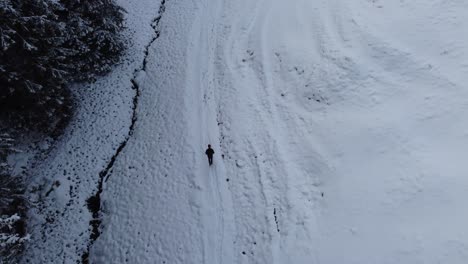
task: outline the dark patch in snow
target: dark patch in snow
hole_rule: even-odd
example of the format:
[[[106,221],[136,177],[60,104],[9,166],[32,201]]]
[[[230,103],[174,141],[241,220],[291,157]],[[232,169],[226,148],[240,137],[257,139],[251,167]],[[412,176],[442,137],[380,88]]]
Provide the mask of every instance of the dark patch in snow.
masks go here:
[[[278,234],[280,232],[279,225],[278,221],[276,208],[275,207],[273,213],[274,215],[275,222],[276,224]]]
[[[246,52],[248,56],[248,58],[246,58],[242,59],[242,62],[252,61],[254,58],[254,51],[250,50],[247,50]]]
[[[58,180],[54,182],[51,187],[46,193],[45,195],[47,198],[50,194],[55,188],[55,187],[59,187],[60,185],[60,180],[59,182]]]
[[[299,75],[301,75],[305,73],[305,70],[297,66],[294,66],[294,71]]]
[[[146,46],[144,52],[144,58],[141,67],[134,70],[133,77],[131,81],[132,86],[131,87],[135,92],[135,96],[133,97],[132,114],[131,124],[130,124],[128,133],[123,142],[121,142],[115,153],[111,158],[105,169],[100,172],[99,175],[98,187],[95,195],[92,196],[87,199],[87,206],[91,213],[93,218],[89,224],[91,228],[90,240],[88,244],[87,249],[82,256],[82,263],[85,264],[89,263],[89,250],[100,234],[99,228],[101,223],[100,215],[101,207],[101,194],[103,191],[103,182],[108,180],[111,171],[115,162],[120,154],[126,146],[133,133],[137,119],[137,110],[140,94],[140,88],[138,83],[136,80],[139,73],[146,70],[148,61],[149,49],[152,45],[160,36],[159,23],[165,10],[166,0],[162,0],[158,11],[158,15],[152,20],[151,25],[154,31],[154,36]]]

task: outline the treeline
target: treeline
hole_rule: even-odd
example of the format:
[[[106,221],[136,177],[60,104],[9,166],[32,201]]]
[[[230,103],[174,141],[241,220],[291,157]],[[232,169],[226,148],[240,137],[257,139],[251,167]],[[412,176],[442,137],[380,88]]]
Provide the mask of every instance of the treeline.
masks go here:
[[[4,133],[0,135],[0,263],[13,263],[14,259],[22,249],[22,247],[28,239],[25,228],[25,216],[27,208],[26,200],[24,196],[24,190],[23,179],[19,176],[11,176],[11,169],[7,163],[7,159],[8,154],[19,151],[14,148],[14,140],[9,134]]]
[[[71,114],[71,103],[70,94],[66,85],[74,81],[91,80],[94,76],[108,72],[117,61],[124,46],[119,33],[122,27],[123,17],[122,9],[114,4],[112,0],[0,0],[0,119],[12,126],[37,129],[44,131],[52,131]]]
[[[16,257],[27,237],[24,219],[28,204],[25,198],[23,179],[13,174],[6,157],[16,151],[16,135],[35,132],[47,135],[59,131],[67,122],[72,113],[72,98],[68,87],[71,82],[89,81],[109,71],[118,60],[124,48],[124,41],[120,35],[123,25],[123,10],[111,0],[0,0],[0,262],[9,262]]]

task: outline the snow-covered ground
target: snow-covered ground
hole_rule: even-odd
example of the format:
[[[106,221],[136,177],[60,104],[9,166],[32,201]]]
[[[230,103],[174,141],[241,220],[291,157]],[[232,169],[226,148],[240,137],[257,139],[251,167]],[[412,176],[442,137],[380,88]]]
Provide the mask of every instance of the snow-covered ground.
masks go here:
[[[463,205],[468,198],[468,170],[465,159],[468,142],[468,62],[467,29],[468,2],[433,0],[393,1],[365,0],[268,0],[250,1],[168,0],[158,26],[161,34],[150,47],[145,71],[138,73],[140,96],[133,133],[118,156],[103,186],[101,234],[90,249],[90,263],[320,263],[325,264],[362,263],[468,263],[468,214]],[[58,226],[41,246],[41,252],[31,250],[30,258],[37,255],[49,262],[73,262],[82,249],[56,245],[58,241],[84,241],[78,233],[86,229],[90,217],[83,201],[94,192],[98,175],[125,134],[126,122],[102,128],[107,140],[95,140],[96,130],[74,127],[83,133],[70,132],[56,152],[60,162],[52,157],[43,170],[51,174],[75,168],[74,176],[91,178],[89,185],[81,182],[79,205],[60,219]],[[155,33],[148,23],[160,9],[159,4],[128,1],[127,6],[137,5],[128,16],[135,21],[148,20],[144,27],[134,27],[138,34]],[[203,151],[210,142],[216,151],[214,165],[210,168]],[[52,194],[61,202],[68,193],[68,185],[62,183]],[[64,158],[71,149],[66,143],[82,147],[71,161]],[[128,109],[130,105],[108,100],[119,109]],[[110,111],[98,117],[114,121]],[[99,115],[86,112],[82,121]],[[135,60],[136,66],[144,55],[140,52]],[[118,120],[132,117],[126,111]],[[115,82],[128,84],[129,74],[127,79]]]

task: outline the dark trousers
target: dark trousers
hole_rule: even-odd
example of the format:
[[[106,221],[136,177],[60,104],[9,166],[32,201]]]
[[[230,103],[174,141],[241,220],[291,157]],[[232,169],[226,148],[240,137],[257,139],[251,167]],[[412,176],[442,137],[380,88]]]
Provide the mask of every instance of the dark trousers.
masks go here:
[[[212,155],[208,155],[208,159],[209,165],[212,165],[213,161],[213,156]]]

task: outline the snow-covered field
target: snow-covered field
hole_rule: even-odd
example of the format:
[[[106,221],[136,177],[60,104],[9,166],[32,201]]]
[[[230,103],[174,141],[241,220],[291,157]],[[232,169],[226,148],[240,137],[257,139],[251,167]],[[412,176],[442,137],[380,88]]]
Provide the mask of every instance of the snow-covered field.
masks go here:
[[[90,248],[90,263],[276,263],[369,264],[468,263],[468,213],[464,202],[468,200],[468,168],[465,160],[468,147],[468,19],[468,2],[435,0],[391,1],[367,0],[268,0],[250,1],[168,0],[158,26],[161,35],[150,46],[145,70],[137,74],[140,93],[134,130],[106,178],[101,196],[101,234]],[[117,95],[115,100],[108,96],[94,99],[114,106],[116,110],[91,113],[83,108],[78,125],[99,118],[91,128],[77,125],[66,136],[42,171],[49,179],[73,170],[70,182],[77,177],[88,179],[74,185],[61,178],[61,185],[49,194],[56,198],[48,204],[50,210],[68,201],[69,185],[81,195],[46,236],[44,244],[37,238],[28,251],[30,262],[72,263],[79,259],[89,236],[88,225],[89,217],[84,200],[95,192],[98,176],[127,132],[132,103]],[[154,31],[149,25],[161,9],[159,4],[146,1],[127,1],[136,36],[135,57],[127,67],[120,67],[110,78],[127,93],[132,75],[144,56],[143,50]],[[210,142],[216,151],[214,165],[210,168],[203,151]],[[111,94],[120,90],[103,83],[105,93]]]

